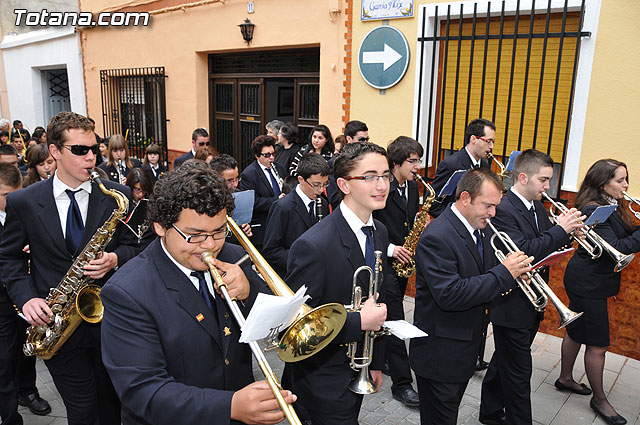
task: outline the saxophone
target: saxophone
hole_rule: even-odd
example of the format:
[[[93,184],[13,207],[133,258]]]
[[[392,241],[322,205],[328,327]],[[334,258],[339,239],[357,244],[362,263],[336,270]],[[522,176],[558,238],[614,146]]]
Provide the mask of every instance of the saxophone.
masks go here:
[[[406,237],[404,242],[403,247],[411,252],[412,258],[415,253],[420,236],[426,225],[429,219],[428,213],[436,196],[435,190],[429,184],[425,182],[423,178],[417,174],[414,174],[416,180],[423,184],[429,193],[422,205],[422,207],[415,220],[412,229]],[[407,278],[414,274],[415,270],[415,262],[413,258],[408,262],[403,264],[403,263],[396,259],[393,260],[392,267],[397,276],[403,278]]]
[[[96,183],[104,194],[113,197],[117,203],[117,207],[106,222],[97,230],[56,287],[51,289],[45,301],[54,314],[51,324],[44,326],[30,326],[27,330],[27,337],[23,349],[24,354],[28,356],[36,356],[45,360],[52,358],[77,328],[84,319],[89,323],[98,323],[102,320],[103,312],[103,306],[99,296],[101,287],[93,284],[93,279],[84,276],[84,266],[91,260],[97,258],[112,238],[118,223],[126,217],[129,202],[127,197],[119,191],[107,189],[101,181],[97,171],[89,169],[91,180]]]

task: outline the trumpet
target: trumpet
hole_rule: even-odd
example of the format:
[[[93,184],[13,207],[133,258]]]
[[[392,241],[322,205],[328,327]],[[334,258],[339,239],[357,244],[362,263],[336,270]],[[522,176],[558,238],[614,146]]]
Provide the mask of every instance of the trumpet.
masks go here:
[[[287,403],[281,393],[282,387],[270,366],[256,340],[248,343],[256,360],[280,407],[290,424],[295,425],[301,425],[301,422],[291,404]],[[218,288],[222,294],[234,317],[242,329],[245,325],[245,319],[235,300],[230,297],[226,287],[226,284],[217,268],[215,267],[213,254],[209,251],[204,251],[199,259],[209,267],[210,273]]]
[[[631,254],[625,255],[617,250],[597,233],[593,227],[585,226],[582,228],[586,238],[593,246],[593,252],[588,249],[581,243],[579,238],[576,238],[580,244],[594,260],[601,255],[602,251],[606,252],[615,262],[614,272],[618,272],[625,268],[634,258],[635,254]],[[554,207],[556,203],[549,198],[548,195],[544,194]],[[558,216],[553,215],[550,207],[550,213],[554,219]],[[562,204],[561,209],[564,213],[566,209]],[[592,247],[588,242],[587,247]]]
[[[506,168],[492,153],[493,152],[488,152],[487,155],[487,159],[493,160],[498,166],[500,170],[497,174],[500,179],[502,180],[508,173],[507,169]]]
[[[530,283],[527,283],[521,275],[515,279],[518,285],[532,304],[535,310],[540,312],[544,311],[550,300],[560,315],[561,322],[559,329],[563,328],[581,316],[582,312],[578,313],[574,312],[564,305],[562,302],[554,293],[537,271],[530,271],[523,274],[528,278]],[[502,251],[496,247],[495,240],[497,237],[510,254],[520,250],[506,232],[502,232],[496,229],[489,219],[486,219],[487,225],[493,230],[494,234],[491,238],[490,242],[496,256],[501,263],[508,256]]]
[[[640,219],[640,211],[634,210],[632,206],[634,204],[639,205],[640,207],[640,201],[635,198],[634,198],[629,195],[624,191],[623,192],[622,191],[624,198],[628,200],[629,202],[628,208],[639,221]]]
[[[348,386],[348,389],[358,394],[371,394],[376,393],[379,389],[375,382],[370,379],[369,368],[372,361],[373,353],[373,343],[376,336],[386,333],[383,329],[382,333],[374,331],[365,331],[364,336],[362,355],[358,358],[357,353],[357,342],[348,343],[347,357],[350,357],[350,367],[357,372]],[[368,266],[360,266],[354,273],[352,287],[352,304],[346,307],[348,311],[360,311],[362,307],[362,288],[356,284],[359,274],[364,272],[369,274],[369,298],[376,296],[378,287],[381,281],[382,275],[382,251],[374,251],[375,262],[374,271]]]

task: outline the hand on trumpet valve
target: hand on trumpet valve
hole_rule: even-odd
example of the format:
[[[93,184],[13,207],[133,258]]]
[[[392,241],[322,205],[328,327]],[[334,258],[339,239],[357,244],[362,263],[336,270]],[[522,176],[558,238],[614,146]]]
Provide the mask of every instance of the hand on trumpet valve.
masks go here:
[[[366,331],[379,331],[387,317],[387,309],[386,304],[377,303],[378,294],[376,294],[376,299],[370,297],[363,303],[360,311],[361,321],[361,330]]]
[[[262,380],[250,384],[234,393],[231,402],[230,418],[247,424],[275,424],[284,420],[285,416],[267,382]],[[286,402],[290,404],[295,402],[297,398],[291,391],[285,390],[280,391]]]
[[[557,220],[557,224],[563,228],[567,234],[571,234],[574,231],[583,227],[584,227],[584,222],[587,218],[578,209],[572,208],[567,211],[558,215]]]
[[[223,278],[227,291],[232,299],[244,300],[248,298],[250,291],[250,284],[239,265],[223,262],[217,259],[215,259],[213,264],[219,271]],[[216,285],[216,292],[221,293],[217,285]]]
[[[395,245],[392,257],[396,259],[402,263],[402,264],[406,264],[407,262],[411,261],[412,256],[410,251],[402,246],[398,245]]]
[[[508,269],[514,279],[531,270],[530,264],[534,261],[534,257],[527,256],[527,255],[521,251],[517,251],[509,254],[506,257],[501,263]]]

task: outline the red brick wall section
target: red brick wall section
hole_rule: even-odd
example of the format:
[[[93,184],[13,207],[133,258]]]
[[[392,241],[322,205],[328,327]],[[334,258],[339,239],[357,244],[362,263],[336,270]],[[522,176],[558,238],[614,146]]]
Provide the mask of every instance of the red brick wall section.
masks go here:
[[[350,119],[351,78],[352,74],[352,37],[353,15],[353,0],[346,0],[345,15],[345,58],[344,79],[343,84],[344,88],[343,95],[343,103],[342,107],[343,113],[342,119],[343,123],[343,128]]]
[[[638,282],[640,274],[640,259],[634,259],[622,272],[621,289],[619,294],[614,298],[610,298],[608,304],[609,311],[611,344],[609,351],[640,360],[640,286]],[[570,256],[559,263],[551,267],[549,285],[553,292],[568,306],[568,298],[565,291],[563,281],[565,269]],[[564,337],[565,329],[557,329],[560,324],[559,316],[555,308],[550,303],[544,316],[545,320],[541,323],[540,332],[554,335],[560,337]],[[415,297],[415,274],[409,281],[405,295]],[[576,193],[570,192],[561,192],[560,198],[569,199],[569,205],[573,205]]]

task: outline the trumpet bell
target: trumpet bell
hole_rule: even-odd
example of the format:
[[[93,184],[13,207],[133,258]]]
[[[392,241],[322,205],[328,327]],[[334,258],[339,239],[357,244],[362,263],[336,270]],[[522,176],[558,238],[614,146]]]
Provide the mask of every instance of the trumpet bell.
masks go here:
[[[346,321],[347,316],[347,312],[343,305],[336,303],[330,303],[315,308],[298,318],[285,332],[281,338],[278,345],[278,356],[285,362],[295,362],[303,360],[311,356],[325,347],[336,337]]]
[[[566,311],[562,311],[559,309],[557,309],[560,315],[561,319],[561,323],[558,329],[561,329],[565,327],[580,317],[583,313],[583,312],[576,313],[566,308]]]
[[[357,394],[367,395],[376,393],[379,389],[375,382],[370,378],[369,373],[368,366],[359,370],[355,375],[348,386],[349,390]]]
[[[618,272],[625,268],[634,258],[635,254],[629,254],[627,255],[623,255],[618,259],[617,260],[616,265],[614,269],[614,272]]]

